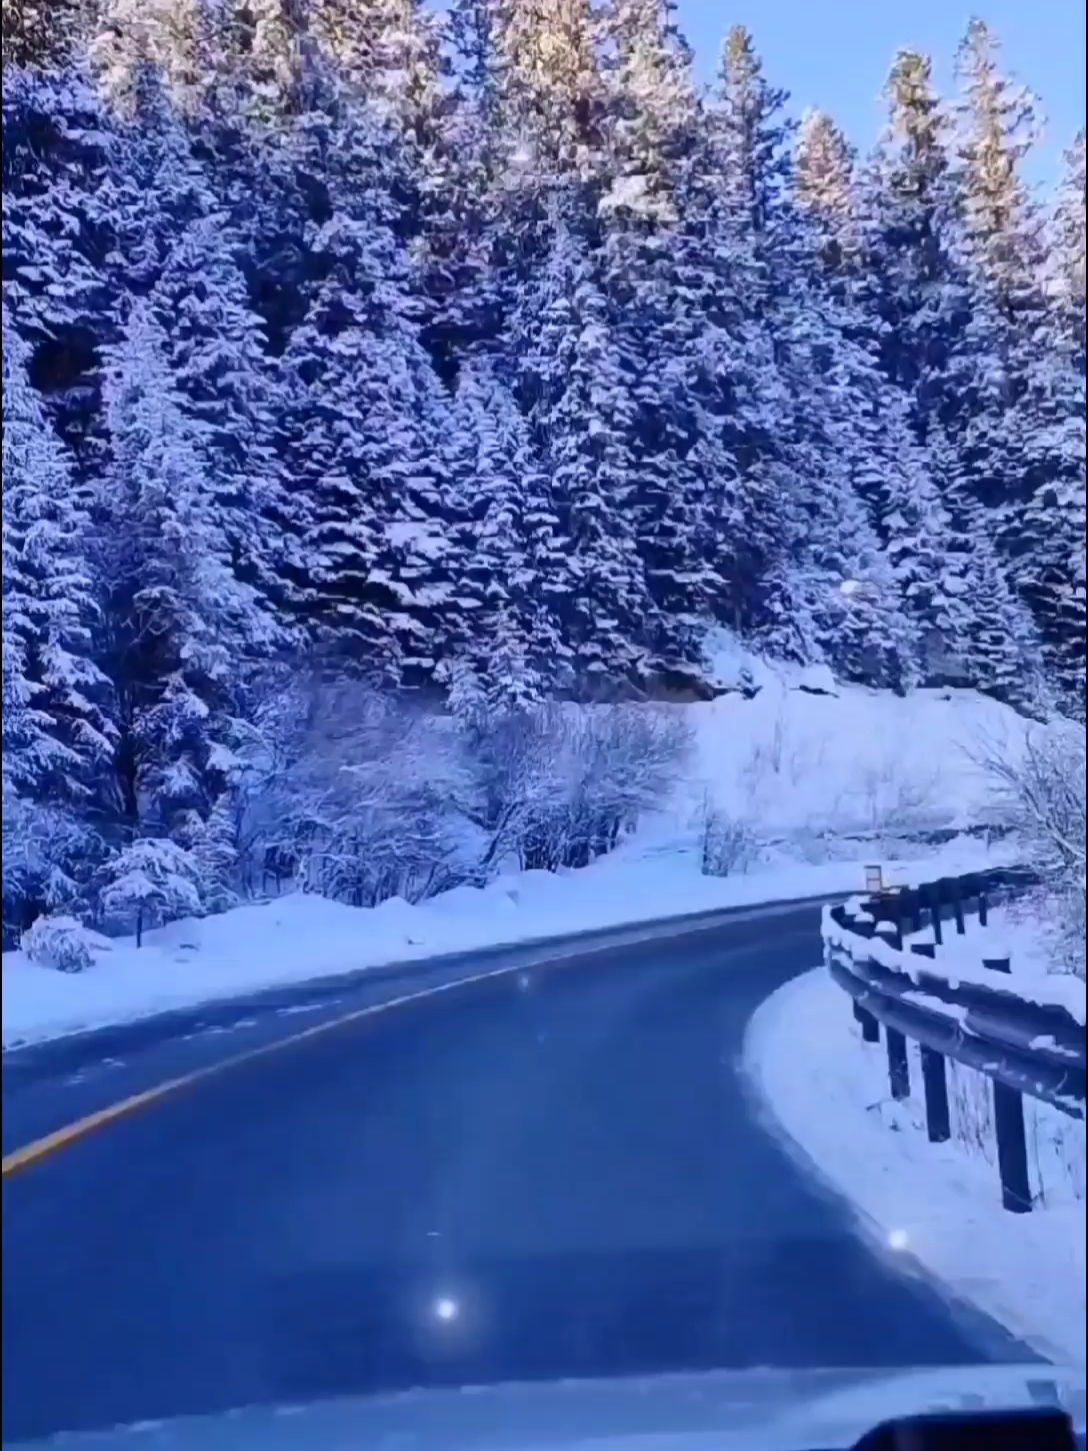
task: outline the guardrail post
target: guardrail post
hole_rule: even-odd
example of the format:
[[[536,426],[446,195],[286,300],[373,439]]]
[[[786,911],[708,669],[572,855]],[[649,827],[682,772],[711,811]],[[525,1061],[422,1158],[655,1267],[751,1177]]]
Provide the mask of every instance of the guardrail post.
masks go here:
[[[951,1138],[950,1116],[945,1063],[944,1056],[922,1044],[920,1052],[926,1111],[928,1141],[935,1143],[946,1142]]]
[[[978,913],[979,925],[983,927],[987,925],[988,904],[985,886],[981,885],[979,890],[978,899]]]
[[[911,894],[910,900],[911,932],[920,932],[924,921],[923,908],[924,904],[920,889],[915,889]]]
[[[878,1019],[854,999],[854,1014],[861,1027],[863,1042],[872,1043],[879,1043],[880,1027]]]
[[[910,1090],[909,1073],[909,1065],[905,1035],[887,1026],[885,1032],[891,1096],[898,1101],[908,1098]]]
[[[965,922],[963,902],[960,891],[959,882],[953,882],[952,889],[952,903],[957,935],[965,935]]]
[[[993,1083],[994,1116],[1003,1207],[1012,1213],[1028,1213],[1032,1208],[1022,1094],[994,1078]]]
[[[934,883],[930,889],[930,909],[935,943],[940,946],[943,942],[941,911],[941,891],[939,883]]]

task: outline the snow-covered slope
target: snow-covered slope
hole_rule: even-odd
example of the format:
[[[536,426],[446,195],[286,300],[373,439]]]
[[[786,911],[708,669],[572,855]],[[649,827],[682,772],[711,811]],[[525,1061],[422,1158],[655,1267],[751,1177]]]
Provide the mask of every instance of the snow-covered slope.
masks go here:
[[[809,832],[898,834],[970,826],[986,819],[989,788],[977,758],[995,747],[1014,755],[1021,751],[1028,722],[1007,706],[967,690],[917,690],[902,698],[886,692],[836,684],[825,667],[795,668],[769,665],[721,635],[710,671],[711,681],[730,692],[711,702],[687,707],[696,733],[696,751],[686,795],[693,804],[705,790],[729,813],[758,821],[763,832],[797,835]]]
[[[256,989],[386,963],[719,907],[861,889],[865,861],[884,861],[889,879],[920,880],[936,870],[965,870],[1003,857],[999,849],[958,837],[929,846],[918,833],[932,827],[960,828],[985,817],[985,785],[967,754],[982,733],[1002,735],[1014,749],[1025,725],[1013,712],[970,693],[920,692],[904,700],[856,688],[838,688],[825,677],[769,671],[756,662],[762,687],[751,699],[734,692],[711,703],[683,706],[693,725],[694,749],[688,774],[670,804],[612,855],[577,873],[513,873],[481,889],[462,887],[415,906],[395,898],[373,909],[357,909],[309,895],[293,894],[201,920],[185,920],[146,934],[138,950],[131,939],[100,940],[91,969],[66,975],[30,962],[21,951],[3,955],[3,1042],[7,1046]],[[706,795],[751,826],[754,857],[725,880],[701,875],[701,826]]]

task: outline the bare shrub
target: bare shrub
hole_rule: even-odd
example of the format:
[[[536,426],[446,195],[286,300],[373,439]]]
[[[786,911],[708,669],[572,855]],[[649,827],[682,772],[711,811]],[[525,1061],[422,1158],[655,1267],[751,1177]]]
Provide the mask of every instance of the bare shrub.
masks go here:
[[[624,832],[633,829],[642,814],[660,805],[676,783],[690,747],[690,729],[682,713],[643,705],[608,705],[589,708],[551,703],[519,709],[477,714],[466,725],[465,746],[467,762],[476,784],[476,802],[471,818],[488,834],[487,869],[509,860],[524,869],[556,870],[562,867],[580,867],[615,848]]]
[[[493,709],[477,698],[464,704],[460,717],[427,712],[404,696],[372,689],[354,680],[279,679],[256,704],[236,747],[229,808],[217,807],[216,840],[201,844],[220,877],[228,868],[241,895],[288,880],[355,905],[368,906],[397,894],[412,903],[459,884],[481,884],[504,863],[548,870],[581,866],[615,847],[623,833],[670,791],[678,776],[691,739],[683,712],[632,705],[586,708],[553,703]]]
[[[708,798],[704,804],[702,819],[702,840],[701,867],[703,875],[721,877],[747,872],[759,859],[761,846],[758,834],[748,821],[732,816]]]
[[[251,734],[232,780],[233,840],[223,840],[221,851],[235,862],[242,891],[286,880],[353,905],[370,906],[396,894],[414,902],[471,877],[478,850],[469,851],[457,806],[463,772],[451,731],[441,719],[410,706],[402,697],[379,691],[357,681],[307,678],[282,683],[254,710]]]
[[[1056,925],[1051,936],[1052,961],[1056,970],[1072,972],[1083,979],[1085,975],[1086,748],[1083,728],[1063,719],[1028,728],[1019,749],[1010,748],[1008,741],[981,734],[967,754],[985,774],[999,821],[1010,829],[1028,865],[1038,872],[1051,903],[1045,915]]]

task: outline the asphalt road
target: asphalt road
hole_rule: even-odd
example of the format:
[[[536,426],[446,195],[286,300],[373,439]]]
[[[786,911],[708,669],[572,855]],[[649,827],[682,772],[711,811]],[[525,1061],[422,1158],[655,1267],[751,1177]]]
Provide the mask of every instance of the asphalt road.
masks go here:
[[[1033,1358],[988,1320],[949,1302],[900,1260],[878,1256],[854,1234],[849,1208],[811,1183],[755,1113],[737,1065],[746,1023],[763,997],[819,959],[818,912],[810,907],[762,917],[750,913],[698,935],[633,942],[548,964],[539,950],[515,973],[464,985],[242,1060],[105,1125],[5,1177],[3,1195],[3,1441],[240,1406],[402,1387],[726,1367],[903,1366]],[[207,1065],[211,1034],[146,1034],[126,1060],[99,1044],[5,1061],[5,1150],[184,1067]],[[233,1016],[231,1051],[296,1032],[280,1006],[264,1015]],[[359,1004],[324,996],[313,1009],[326,1021]],[[481,972],[503,960],[486,953]]]

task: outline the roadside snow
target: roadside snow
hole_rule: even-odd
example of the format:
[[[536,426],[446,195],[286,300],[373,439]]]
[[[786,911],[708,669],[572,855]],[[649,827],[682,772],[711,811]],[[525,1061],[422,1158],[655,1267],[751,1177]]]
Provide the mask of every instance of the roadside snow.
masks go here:
[[[966,690],[917,690],[904,697],[856,686],[838,686],[815,671],[771,666],[755,657],[725,653],[716,662],[711,679],[734,693],[685,707],[695,731],[695,759],[683,795],[690,810],[708,792],[719,807],[742,819],[759,822],[762,831],[797,840],[820,833],[869,833],[881,839],[922,830],[959,829],[987,820],[993,790],[976,758],[996,743],[1014,760],[1022,752],[1029,723],[1001,703]],[[751,698],[740,692],[757,689]]]
[[[1082,1366],[1085,1360],[1085,1127],[1048,1106],[1024,1099],[1036,1208],[1030,1215],[1010,1215],[1001,1206],[988,1083],[979,1073],[952,1064],[949,1091],[954,1117],[952,1141],[938,1146],[926,1139],[917,1046],[912,1044],[910,1100],[897,1104],[890,1100],[884,1046],[863,1044],[846,998],[822,967],[794,979],[770,997],[752,1018],[745,1045],[745,1069],[773,1118],[816,1173],[854,1204],[864,1233],[877,1237],[886,1252],[910,1254],[960,1298],[970,1301],[1048,1358]]]
[[[107,939],[91,935],[94,965],[80,973],[62,973],[30,961],[22,951],[3,954],[2,1044],[7,1047],[269,988],[374,966],[734,906],[849,892],[864,879],[859,861],[810,866],[787,862],[723,880],[704,877],[691,850],[664,851],[662,843],[627,848],[582,870],[560,874],[529,872],[505,876],[481,890],[462,886],[415,906],[396,898],[370,909],[353,908],[315,895],[295,893],[201,919],[186,919],[146,933],[139,949],[132,938]],[[941,853],[942,870],[969,870],[988,859],[980,843],[953,843]],[[917,883],[934,870],[934,857],[894,867],[895,879]]]
[[[90,939],[95,961],[84,973],[62,973],[30,963],[20,951],[3,954],[3,1042],[5,1047],[266,988],[371,966],[731,906],[861,890],[865,862],[882,862],[886,881],[911,882],[1007,861],[1009,851],[952,834],[985,818],[985,784],[968,757],[978,736],[1022,741],[1025,722],[1008,708],[969,692],[919,691],[903,699],[859,687],[835,685],[826,672],[774,666],[742,652],[723,635],[715,659],[717,683],[738,691],[709,703],[673,707],[689,714],[695,751],[687,777],[663,808],[613,855],[579,872],[508,874],[481,890],[463,886],[414,907],[397,898],[372,909],[356,909],[312,896],[291,896],[147,933],[139,950],[130,939]],[[707,801],[750,828],[758,849],[748,872],[721,880],[700,875],[701,833]],[[944,843],[933,850],[919,843],[933,829]]]

